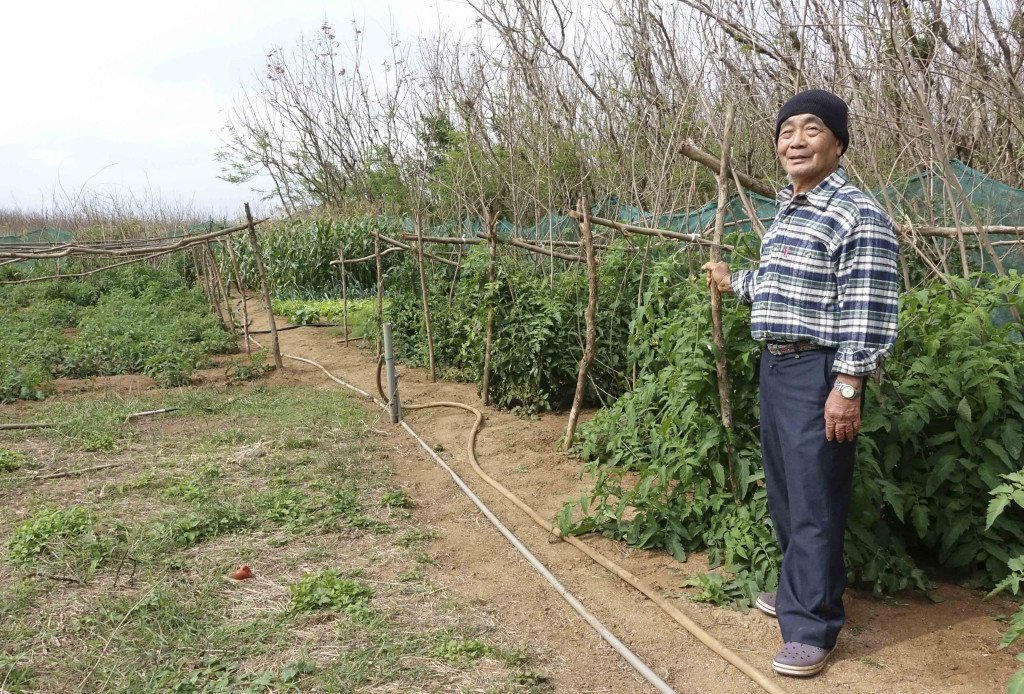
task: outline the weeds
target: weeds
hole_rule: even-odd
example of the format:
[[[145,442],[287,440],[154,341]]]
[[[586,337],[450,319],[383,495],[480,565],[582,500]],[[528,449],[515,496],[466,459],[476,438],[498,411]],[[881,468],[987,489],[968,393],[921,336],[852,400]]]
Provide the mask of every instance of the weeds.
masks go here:
[[[269,352],[261,349],[249,353],[246,364],[246,358],[236,358],[226,372],[228,383],[235,384],[241,383],[264,378],[275,369],[275,365],[265,363]]]
[[[249,529],[254,525],[253,514],[239,505],[230,503],[222,503],[217,505],[203,505],[202,511],[196,511],[162,525],[173,546],[180,548],[192,547],[210,539],[229,533]]]
[[[260,495],[256,501],[256,505],[263,517],[269,521],[292,530],[306,527],[313,523],[315,519],[308,500],[303,492],[293,487],[283,487]]]
[[[401,533],[401,544],[414,544],[434,535],[420,530],[407,515],[408,496],[388,485],[360,408],[343,396],[315,389],[253,386],[170,392],[155,398],[82,397],[39,405],[40,417],[58,424],[46,437],[72,467],[87,441],[105,437],[115,454],[134,458],[115,484],[95,484],[88,491],[104,493],[103,515],[71,500],[63,512],[46,508],[1,535],[19,569],[0,579],[0,643],[0,681],[8,671],[7,691],[57,691],[82,683],[81,691],[193,692],[348,691],[361,687],[422,688],[425,682],[443,683],[453,667],[466,668],[465,678],[501,690],[510,686],[504,658],[515,651],[489,647],[499,666],[475,670],[472,651],[455,663],[429,655],[443,641],[489,641],[480,627],[438,629],[437,618],[449,624],[471,618],[455,601],[442,597],[422,601],[424,592],[440,593],[426,575],[432,560],[424,554],[396,579],[386,561],[395,551],[390,541],[375,536]],[[122,426],[126,412],[179,405],[182,426],[194,426],[195,435]],[[336,656],[322,662],[323,637],[308,638],[304,614],[339,612],[352,616],[327,629],[331,645],[335,629],[346,635]],[[246,440],[286,442],[289,432],[317,427],[315,448],[294,433],[296,445],[274,445],[264,457],[237,459],[242,442],[233,432],[244,432]],[[116,590],[93,591],[39,577],[52,574],[94,580],[96,586],[116,585]],[[236,583],[226,576],[241,562],[256,566],[261,581]],[[313,572],[297,580],[274,568],[294,566],[296,561],[313,565]],[[61,639],[60,653],[34,648],[54,634]],[[264,586],[289,601],[262,600]],[[44,482],[57,499],[66,493],[63,486]],[[299,532],[281,542],[279,528]],[[63,622],[69,601],[76,605],[71,618]],[[350,567],[344,570],[326,568],[336,560]],[[188,453],[183,456],[178,436],[188,440]],[[99,559],[90,574],[88,557]],[[391,523],[376,520],[386,512]]]
[[[0,447],[0,473],[16,471],[22,467],[26,460],[23,454]]]
[[[403,490],[393,490],[385,493],[382,497],[380,503],[381,507],[392,509],[397,508],[407,509],[413,507],[413,503],[411,497]]]
[[[393,544],[402,547],[408,548],[416,545],[420,543],[437,537],[436,533],[432,531],[411,530],[404,533],[394,540]]]
[[[365,614],[368,610],[370,601],[375,593],[370,587],[355,580],[342,578],[340,572],[335,569],[328,569],[307,575],[289,589],[291,597],[290,608],[295,613],[310,613],[322,610],[330,610],[344,612],[351,615]]]
[[[109,555],[112,545],[111,539],[100,537],[95,530],[95,519],[89,511],[79,506],[62,509],[47,509],[37,513],[16,528],[7,542],[7,559],[12,565],[22,567],[42,560],[83,559],[92,570],[98,568]]]

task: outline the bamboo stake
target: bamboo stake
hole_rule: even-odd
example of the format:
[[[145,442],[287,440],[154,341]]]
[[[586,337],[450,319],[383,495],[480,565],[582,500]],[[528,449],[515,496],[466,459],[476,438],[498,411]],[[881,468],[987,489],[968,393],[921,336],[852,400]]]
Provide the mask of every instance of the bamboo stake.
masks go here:
[[[378,233],[380,239],[389,244],[403,250],[412,250],[411,246],[400,241]],[[424,253],[425,257],[440,263],[455,267],[456,263],[448,259],[425,252]]]
[[[489,405],[490,366],[493,337],[493,302],[489,297],[486,323],[485,348],[482,381],[482,396],[484,405]],[[489,258],[488,263],[488,285],[493,287],[495,270],[494,269],[496,253],[496,234],[495,230],[496,220],[493,220],[488,209],[484,206],[484,213],[485,223],[488,229]]]
[[[460,246],[459,248],[456,267],[450,288],[448,298],[448,309],[451,310],[453,301],[454,290],[458,280],[463,253],[463,248]]]
[[[584,314],[586,327],[584,351],[581,360],[576,389],[562,449],[568,451],[572,445],[583,399],[588,372],[594,357],[596,337],[596,318],[598,287],[597,266],[593,243],[592,228],[588,219],[589,206],[582,198],[577,206],[582,217],[580,225],[586,258],[588,281],[588,303]]]
[[[711,282],[711,305],[713,338],[717,348],[716,367],[722,424],[728,430],[733,429],[734,424],[729,393],[729,386],[722,318],[721,295],[716,283]],[[711,246],[711,263],[718,263],[721,259],[721,245],[724,233],[725,208],[728,197],[729,173],[729,155],[735,111],[732,103],[727,106],[726,120],[718,178],[718,202],[716,213],[713,239],[715,244]],[[735,451],[731,440],[727,446],[729,480],[736,505],[740,504],[733,460]]]
[[[209,258],[211,270],[215,277],[217,287],[224,302],[229,320],[229,328],[232,335],[237,335],[234,313],[224,285],[222,275],[209,241],[204,244]]]
[[[209,249],[201,247],[198,252],[204,257],[208,280],[216,309],[224,326],[228,327],[229,321],[224,311],[222,294],[219,290],[219,286],[216,277],[217,271],[216,264],[208,251]]]
[[[641,269],[638,283],[637,300],[637,308],[638,312],[642,305],[644,281],[645,277],[646,265],[648,260],[651,241],[649,236],[645,241],[644,255],[641,264]],[[635,359],[632,370],[631,388],[635,389],[638,375],[638,369]],[[693,274],[691,269],[691,275]]]
[[[248,236],[254,255],[255,262],[260,279],[262,293],[266,307],[271,335],[272,346],[277,370],[283,370],[283,362],[280,349],[275,317],[273,313],[270,293],[264,266],[259,250],[257,237],[253,223],[249,204],[245,203],[245,213],[249,224],[248,229]]]
[[[376,254],[371,253],[371,254],[363,257],[345,260],[343,263],[347,265],[352,264],[356,264],[367,261],[376,259]],[[390,247],[381,252],[382,257],[383,256],[393,252],[399,252],[404,249],[397,247]],[[338,265],[340,261],[336,260],[330,262],[331,265]]]
[[[548,249],[542,248],[511,237],[499,238],[494,234],[495,242],[499,241],[503,244],[511,245],[537,254],[549,256],[573,262],[584,262],[579,256],[575,256]],[[485,239],[490,238],[479,232],[477,236]]]
[[[377,322],[375,356],[379,359],[381,353],[380,330],[382,323],[382,261],[380,247],[380,238],[379,231],[374,230],[374,252],[376,260],[376,310]]]
[[[222,324],[226,326],[226,321],[217,299],[214,287],[211,280],[207,266],[207,259],[201,247],[197,247],[194,251],[194,260],[197,265],[197,271],[201,278],[202,287],[210,305],[211,313],[215,313]]]
[[[339,247],[338,251],[342,285],[343,303],[343,328],[345,335],[345,346],[349,347],[348,311],[347,313],[347,288],[344,252],[343,248]]]
[[[246,292],[235,253],[230,238],[226,244],[237,287],[240,292],[243,317],[243,335],[247,354],[251,356],[251,347],[249,337],[249,320],[248,316]]]
[[[417,211],[414,219],[417,237],[417,257],[423,307],[428,348],[428,364],[430,382],[436,382],[436,377],[434,355],[434,346],[432,336],[430,309],[426,281],[421,217]]]

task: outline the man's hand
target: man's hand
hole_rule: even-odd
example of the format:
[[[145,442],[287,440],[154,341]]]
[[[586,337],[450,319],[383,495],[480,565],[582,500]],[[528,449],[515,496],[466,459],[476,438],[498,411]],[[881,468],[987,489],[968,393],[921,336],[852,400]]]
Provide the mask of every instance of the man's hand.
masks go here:
[[[708,262],[700,268],[707,272],[707,286],[711,287],[713,281],[721,293],[733,293],[731,281],[731,275],[728,264],[724,262],[718,262],[716,263]]]
[[[830,441],[834,440],[839,442],[852,441],[861,428],[861,395],[854,399],[846,399],[838,391],[833,388],[826,401],[824,413],[826,428],[826,438]],[[840,374],[837,378],[840,382],[848,383],[860,391],[863,387],[863,379]]]

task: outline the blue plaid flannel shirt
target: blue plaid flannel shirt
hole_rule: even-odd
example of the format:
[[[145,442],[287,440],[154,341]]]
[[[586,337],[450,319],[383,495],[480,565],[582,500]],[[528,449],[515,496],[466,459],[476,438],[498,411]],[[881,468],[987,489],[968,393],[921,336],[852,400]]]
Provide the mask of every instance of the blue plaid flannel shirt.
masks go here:
[[[755,340],[786,342],[808,340],[823,347],[838,348],[832,372],[862,377],[876,371],[896,341],[898,322],[898,245],[892,221],[872,199],[849,183],[844,167],[840,167],[812,190],[793,196],[791,184],[777,194],[779,208],[774,221],[761,242],[759,269],[735,271],[731,276],[733,289],[740,302],[752,305],[751,334]]]

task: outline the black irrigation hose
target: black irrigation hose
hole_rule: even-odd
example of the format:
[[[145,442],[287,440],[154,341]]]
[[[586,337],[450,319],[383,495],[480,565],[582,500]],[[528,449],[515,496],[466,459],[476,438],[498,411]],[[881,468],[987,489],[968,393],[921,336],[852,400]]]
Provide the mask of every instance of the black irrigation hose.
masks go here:
[[[317,328],[338,327],[338,324],[330,323],[311,323],[309,324],[293,325],[277,328],[277,332],[302,328]],[[266,334],[270,334],[271,330],[249,330],[248,335]]]

